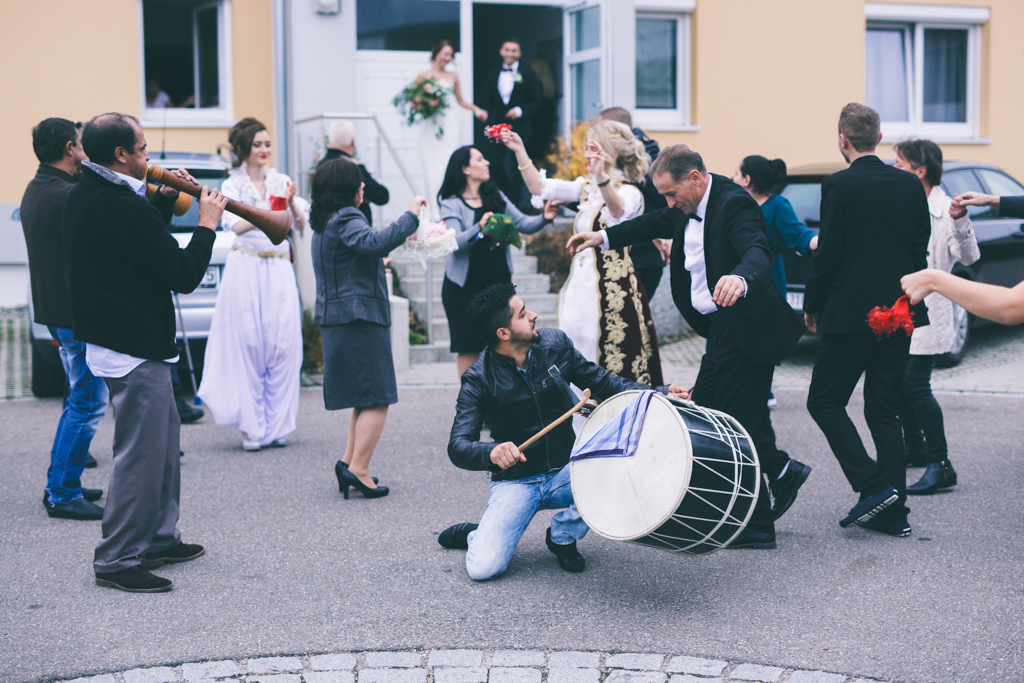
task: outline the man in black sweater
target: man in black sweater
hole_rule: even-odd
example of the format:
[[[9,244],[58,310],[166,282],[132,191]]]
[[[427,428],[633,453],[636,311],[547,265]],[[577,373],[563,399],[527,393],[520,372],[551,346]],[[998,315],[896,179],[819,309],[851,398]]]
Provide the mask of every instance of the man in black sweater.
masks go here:
[[[179,248],[159,210],[144,199],[149,157],[142,129],[135,118],[114,113],[97,116],[83,129],[82,144],[91,161],[85,161],[81,180],[69,194],[63,219],[63,236],[71,310],[76,338],[86,343],[86,361],[93,375],[105,378],[115,410],[114,464],[102,526],[102,539],[95,549],[96,584],[133,592],[169,591],[173,582],[149,573],[145,569],[193,559],[205,553],[202,546],[182,543],[177,527],[180,488],[179,421],[170,378],[178,354],[172,292],[190,293],[199,285],[209,264],[217,226],[227,201],[219,192],[204,188],[199,203],[199,225],[186,249]],[[181,168],[175,174],[194,182]]]
[[[60,118],[48,118],[33,128],[33,148],[40,164],[34,178],[27,186],[20,206],[21,218],[29,259],[31,290],[35,322],[47,326],[53,339],[59,344],[60,357],[69,381],[69,392],[58,426],[52,449],[43,503],[49,517],[96,521],[102,518],[103,508],[92,502],[102,497],[102,489],[82,488],[80,479],[89,457],[88,451],[98,423],[105,413],[108,397],[106,385],[89,371],[86,362],[85,344],[75,338],[68,298],[61,234],[61,222],[66,201],[85,160],[79,128],[73,122]]]
[[[343,157],[355,160],[355,129],[351,122],[343,119],[332,122],[328,132],[327,151],[316,167],[319,168],[330,161]],[[364,165],[357,162],[364,183],[363,202],[358,208],[364,215],[369,225],[373,226],[371,203],[380,206],[386,205],[389,201],[389,190],[374,179]]]

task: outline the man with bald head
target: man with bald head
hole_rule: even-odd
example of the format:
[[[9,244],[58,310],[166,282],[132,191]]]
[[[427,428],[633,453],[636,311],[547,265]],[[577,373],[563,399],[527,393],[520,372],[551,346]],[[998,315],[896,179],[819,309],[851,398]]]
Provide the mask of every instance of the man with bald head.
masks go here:
[[[183,543],[177,528],[180,490],[179,419],[170,379],[178,354],[172,292],[190,293],[203,281],[210,260],[216,229],[227,201],[219,192],[204,187],[199,201],[198,225],[187,247],[182,250],[167,228],[176,194],[167,195],[162,207],[144,200],[149,157],[144,133],[135,118],[111,112],[94,118],[83,128],[82,144],[89,161],[84,161],[80,180],[68,195],[62,227],[68,293],[75,338],[86,344],[86,362],[92,374],[105,380],[115,415],[114,466],[102,519],[102,538],[93,555],[96,584],[131,592],[161,592],[171,589],[171,581],[151,574],[146,569],[193,559],[205,553],[202,546]],[[180,168],[175,174],[194,183],[190,175]]]
[[[328,162],[343,157],[355,159],[355,127],[349,120],[339,119],[332,122],[328,132],[327,150],[324,157],[318,164],[318,168]],[[372,213],[370,204],[385,205],[389,202],[389,191],[372,177],[364,165],[357,162],[364,182],[363,202],[358,208],[365,216],[368,224],[373,225]]]

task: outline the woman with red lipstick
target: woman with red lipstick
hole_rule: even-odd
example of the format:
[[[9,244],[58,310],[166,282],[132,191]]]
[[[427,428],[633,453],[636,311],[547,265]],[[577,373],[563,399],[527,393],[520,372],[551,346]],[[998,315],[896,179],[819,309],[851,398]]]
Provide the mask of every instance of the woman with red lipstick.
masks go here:
[[[257,228],[235,214],[225,214],[221,226],[237,234],[224,268],[208,340],[199,397],[208,406],[218,425],[235,427],[241,431],[243,449],[255,452],[264,446],[287,446],[287,436],[294,430],[298,409],[300,373],[303,356],[300,301],[289,253],[288,241],[276,246]],[[289,177],[268,166],[271,140],[263,124],[253,118],[245,118],[235,125],[228,136],[236,161],[221,189],[228,198],[262,209],[292,211],[294,229],[302,232],[308,223],[309,203],[296,195],[296,187]]]

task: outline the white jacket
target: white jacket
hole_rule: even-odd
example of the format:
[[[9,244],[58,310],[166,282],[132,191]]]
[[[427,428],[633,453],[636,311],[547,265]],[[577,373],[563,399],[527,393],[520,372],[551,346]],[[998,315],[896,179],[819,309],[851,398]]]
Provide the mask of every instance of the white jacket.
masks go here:
[[[928,196],[928,204],[931,217],[931,234],[928,245],[927,267],[950,272],[956,262],[968,266],[978,260],[980,253],[970,219],[967,215],[955,221],[950,215],[949,208],[952,201],[939,186],[934,186]],[[950,352],[954,341],[953,305],[949,300],[936,293],[932,293],[925,298],[930,324],[913,332],[910,353],[914,355],[936,355]]]

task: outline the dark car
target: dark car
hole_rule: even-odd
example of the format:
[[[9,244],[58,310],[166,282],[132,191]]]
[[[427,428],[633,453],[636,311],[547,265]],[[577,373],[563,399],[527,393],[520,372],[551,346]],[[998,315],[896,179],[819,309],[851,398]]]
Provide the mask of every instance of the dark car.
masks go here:
[[[968,211],[975,230],[982,258],[970,266],[955,264],[952,273],[970,280],[1010,287],[1024,280],[1024,220],[1001,217],[997,211],[989,207],[969,206]],[[941,186],[947,195],[973,191],[1000,196],[1024,196],[1024,187],[999,168],[983,163],[950,161],[945,163]],[[794,167],[789,171],[786,187],[779,193],[790,201],[799,219],[816,232],[820,226],[821,182],[826,176],[848,167],[841,163]],[[809,273],[811,260],[794,253],[784,254],[789,303],[796,310],[802,310],[805,283]],[[966,349],[972,327],[992,323],[973,316],[954,304],[956,334],[953,349],[938,359],[939,365],[948,366],[960,363]]]

